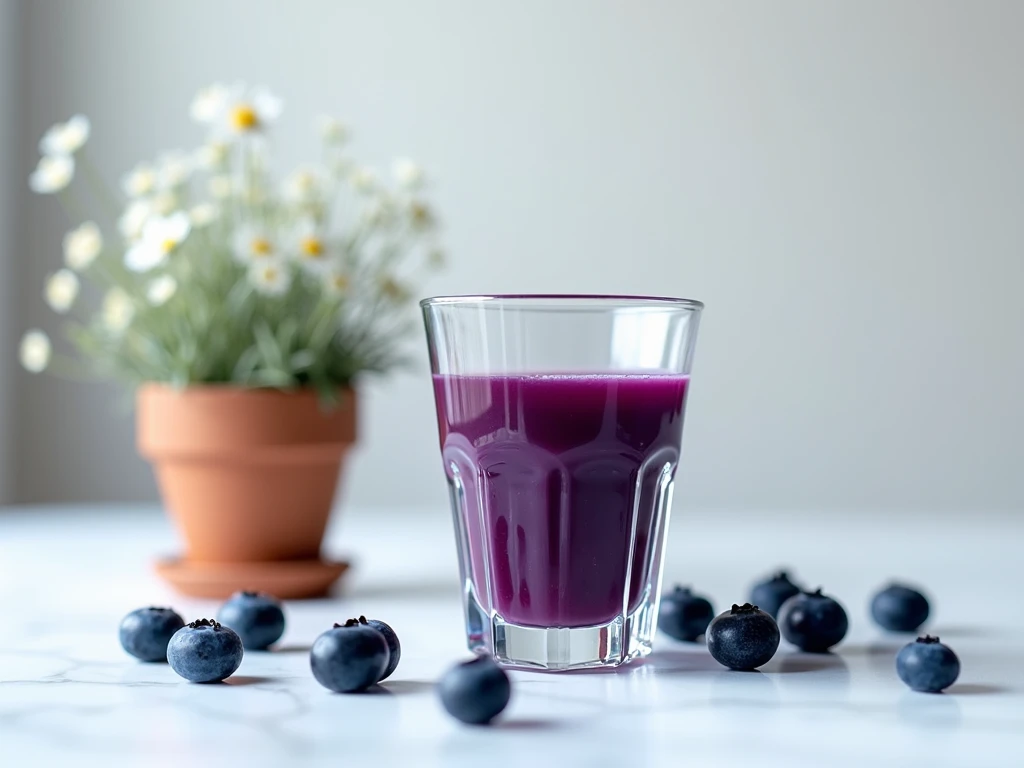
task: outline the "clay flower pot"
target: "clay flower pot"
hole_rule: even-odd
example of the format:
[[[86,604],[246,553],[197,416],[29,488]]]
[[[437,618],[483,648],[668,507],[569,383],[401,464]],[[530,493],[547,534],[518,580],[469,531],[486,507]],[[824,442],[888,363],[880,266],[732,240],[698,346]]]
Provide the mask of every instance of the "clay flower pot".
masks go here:
[[[326,410],[312,389],[289,392],[221,386],[199,386],[178,390],[159,384],[147,384],[137,393],[137,439],[140,453],[152,463],[164,504],[186,543],[183,558],[158,562],[158,571],[184,593],[208,597],[225,597],[239,589],[259,589],[283,598],[321,595],[348,565],[323,561],[319,553],[343,465],[356,433],[356,397],[350,389],[341,393],[339,405]]]

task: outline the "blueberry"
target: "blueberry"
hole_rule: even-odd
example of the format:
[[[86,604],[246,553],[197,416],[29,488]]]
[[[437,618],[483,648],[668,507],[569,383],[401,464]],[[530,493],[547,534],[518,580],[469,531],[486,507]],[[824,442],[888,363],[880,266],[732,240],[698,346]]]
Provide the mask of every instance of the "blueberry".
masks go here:
[[[800,587],[790,580],[787,571],[779,571],[770,578],[754,585],[751,591],[750,602],[757,605],[765,612],[770,614],[773,618],[777,618],[782,604],[788,599],[801,591]]]
[[[384,622],[379,620],[373,619],[368,620],[361,616],[359,618],[360,623],[364,623],[377,630],[383,635],[388,646],[389,654],[389,659],[388,664],[380,680],[388,678],[397,669],[401,656],[401,646],[397,635],[391,626]]]
[[[952,685],[959,676],[960,664],[958,657],[949,647],[941,643],[938,637],[924,636],[904,646],[898,653],[896,659],[896,669],[901,680],[915,691],[938,693]]]
[[[167,656],[171,667],[179,676],[196,683],[220,682],[232,674],[240,667],[243,656],[243,648],[241,640],[235,631],[213,620],[200,619],[190,623],[175,633],[168,646]]]
[[[717,616],[709,625],[706,635],[707,647],[713,658],[723,665],[736,670],[752,670],[767,663],[774,655],[780,643],[779,627],[771,616],[754,605],[748,603],[741,606],[734,604],[731,609]]]
[[[181,616],[170,608],[148,607],[135,610],[125,616],[120,625],[119,634],[120,643],[126,652],[142,661],[151,662],[159,662],[166,661],[168,644],[174,634],[185,625]]]
[[[311,670],[316,680],[325,687],[335,692],[354,692],[364,690],[382,679],[388,667],[389,661],[388,643],[381,632],[368,624],[352,618],[343,625],[338,624],[318,637],[311,648],[310,657]]]
[[[488,723],[505,709],[510,699],[511,687],[508,675],[489,657],[481,656],[473,660],[457,665],[444,674],[437,686],[441,702],[448,713],[464,723],[481,725]]]
[[[813,592],[802,592],[788,599],[781,607],[778,622],[782,635],[789,642],[805,651],[814,652],[825,652],[842,640],[848,630],[848,620],[846,612],[840,603],[831,597],[823,594],[820,588]]]
[[[900,632],[915,632],[924,624],[930,614],[930,607],[927,598],[920,592],[906,585],[894,583],[875,594],[871,603],[871,614],[875,622],[883,629]]]
[[[673,591],[662,596],[658,619],[658,628],[670,637],[682,641],[694,642],[703,635],[714,616],[714,610],[709,600],[702,596],[696,595],[687,587],[676,586]]]
[[[285,619],[282,605],[276,598],[263,593],[244,591],[235,593],[222,606],[218,612],[217,619],[220,623],[234,630],[239,636],[245,650],[264,650],[282,637],[285,627]]]

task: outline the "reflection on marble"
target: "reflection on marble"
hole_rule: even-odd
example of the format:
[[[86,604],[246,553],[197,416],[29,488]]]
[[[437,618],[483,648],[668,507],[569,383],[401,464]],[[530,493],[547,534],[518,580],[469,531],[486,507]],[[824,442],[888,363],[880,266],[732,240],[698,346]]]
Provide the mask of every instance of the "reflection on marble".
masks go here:
[[[754,526],[758,520],[678,519],[670,540],[668,578],[689,581],[718,599],[719,608],[742,598],[750,581],[780,563],[796,564],[798,575],[821,580],[846,603],[854,629],[834,654],[811,655],[784,648],[761,672],[725,671],[701,647],[661,639],[652,658],[618,671],[558,675],[514,672],[514,702],[494,729],[463,727],[446,717],[434,698],[433,683],[448,665],[464,656],[453,545],[444,509],[346,515],[331,539],[334,552],[359,556],[345,594],[333,600],[287,604],[289,627],[277,652],[248,652],[237,675],[220,685],[188,685],[163,664],[140,664],[120,651],[116,630],[120,616],[139,605],[172,603],[188,620],[215,613],[214,603],[176,598],[151,576],[147,563],[153,553],[173,549],[173,535],[154,510],[0,510],[0,755],[0,764],[170,766],[200,758],[226,765],[341,765],[368,760],[384,765],[440,766],[521,765],[747,765],[754,753],[760,766],[1011,766],[1024,749],[1024,675],[1019,659],[1024,614],[999,609],[1002,591],[991,585],[1023,583],[1024,570],[1017,552],[1024,526],[1011,518],[972,516],[968,530],[955,517],[935,528],[927,547],[911,523],[860,517],[842,520],[843,552],[871,552],[870,567],[816,545],[831,536],[820,521],[773,517],[771,530],[746,542],[728,534],[739,524]],[[962,680],[945,695],[914,694],[895,677],[893,655],[906,638],[884,635],[870,626],[865,609],[870,590],[891,576],[917,579],[936,596],[936,627],[963,660]],[[331,695],[314,682],[308,670],[308,644],[333,622],[362,612],[392,622],[403,641],[403,660],[394,677],[366,695]],[[915,552],[941,552],[946,559],[908,561],[898,542],[916,535]],[[708,543],[730,540],[729,557]],[[874,532],[883,522],[889,534],[881,541]]]

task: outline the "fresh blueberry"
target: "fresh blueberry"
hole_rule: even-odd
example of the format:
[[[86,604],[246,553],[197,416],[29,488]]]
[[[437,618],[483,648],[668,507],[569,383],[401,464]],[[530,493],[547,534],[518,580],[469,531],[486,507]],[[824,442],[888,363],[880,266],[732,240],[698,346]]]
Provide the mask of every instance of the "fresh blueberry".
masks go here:
[[[190,623],[175,633],[168,646],[167,655],[171,667],[178,675],[192,682],[199,683],[219,682],[233,674],[240,666],[243,656],[242,642],[236,632],[216,621],[205,619],[200,619]]]
[[[667,635],[677,640],[692,642],[704,634],[715,615],[711,602],[703,596],[696,595],[687,587],[676,586],[673,591],[662,596],[658,620],[658,628]]]
[[[382,679],[389,665],[389,653],[387,641],[382,633],[367,623],[351,618],[343,625],[336,624],[318,637],[311,648],[310,657],[311,670],[316,680],[325,687],[335,692],[354,692],[364,690]]]
[[[379,620],[373,619],[368,620],[361,615],[358,622],[366,624],[380,632],[384,637],[388,646],[389,654],[389,659],[388,664],[383,674],[378,682],[389,677],[397,669],[401,656],[401,646],[397,635],[391,626],[384,622]]]
[[[790,580],[788,573],[784,570],[778,572],[771,577],[754,585],[751,591],[750,602],[757,605],[765,612],[770,614],[773,618],[777,618],[782,604],[788,599],[801,591],[800,587]]]
[[[765,664],[773,657],[780,643],[779,627],[771,616],[754,605],[748,603],[741,606],[734,604],[731,609],[717,616],[709,625],[706,635],[707,647],[713,658],[723,665],[736,670],[752,670]]]
[[[842,640],[848,629],[848,620],[846,612],[840,603],[831,597],[823,594],[820,588],[813,592],[802,592],[788,599],[781,607],[778,622],[782,634],[785,639],[804,651],[815,652],[825,652]]]
[[[119,634],[120,643],[126,652],[142,661],[151,662],[167,661],[168,644],[174,634],[185,625],[181,616],[170,608],[154,607],[136,609],[125,616],[120,625]]]
[[[276,598],[263,593],[244,591],[235,593],[222,606],[218,612],[217,619],[220,623],[234,630],[239,636],[245,650],[264,650],[282,637],[285,627],[285,619],[282,605]]]
[[[927,599],[921,592],[902,584],[894,583],[875,594],[871,603],[871,614],[875,622],[883,629],[900,632],[915,632],[924,624],[930,614],[930,607]]]
[[[915,691],[937,693],[952,685],[960,674],[960,662],[955,653],[947,646],[941,643],[938,637],[924,636],[904,646],[898,653],[896,659],[896,667],[898,675],[903,682]]]
[[[444,674],[438,684],[438,691],[442,704],[449,714],[464,723],[480,725],[487,724],[504,710],[510,700],[511,686],[508,675],[489,657],[481,656],[473,660],[457,665]]]

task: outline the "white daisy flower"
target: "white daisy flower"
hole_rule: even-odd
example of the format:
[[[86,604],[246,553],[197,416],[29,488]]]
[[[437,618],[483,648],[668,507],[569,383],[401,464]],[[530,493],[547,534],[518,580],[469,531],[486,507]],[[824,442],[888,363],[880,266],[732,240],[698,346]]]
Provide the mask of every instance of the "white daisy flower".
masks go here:
[[[264,131],[280,114],[283,106],[280,99],[264,88],[249,89],[242,85],[237,85],[231,89],[214,119],[215,125],[220,132],[230,135],[245,135]]]
[[[149,201],[144,199],[137,199],[130,202],[118,221],[118,227],[120,232],[125,239],[133,241],[141,237],[145,223],[154,212]]]
[[[392,174],[399,185],[407,189],[413,189],[419,187],[422,183],[424,174],[421,166],[408,158],[396,158],[392,164]]]
[[[396,210],[395,202],[391,197],[385,194],[379,194],[368,201],[360,213],[360,219],[367,227],[380,227],[385,228],[394,223]]]
[[[220,215],[220,211],[218,207],[210,203],[203,203],[192,207],[189,211],[189,217],[191,225],[195,228],[205,227],[217,219]]]
[[[152,209],[158,215],[165,216],[170,214],[177,210],[180,206],[180,202],[178,196],[172,191],[166,190],[158,193],[151,197],[149,202]]]
[[[130,325],[135,313],[135,306],[130,295],[120,287],[112,287],[105,295],[101,306],[100,317],[103,324],[108,330],[114,333],[119,333],[123,331]]]
[[[428,265],[437,269],[443,268],[447,262],[447,256],[443,249],[437,247],[433,247],[428,251],[426,259]]]
[[[40,152],[44,155],[72,155],[85,144],[90,134],[90,122],[84,115],[79,114],[72,117],[68,122],[55,124],[44,134],[39,143]]]
[[[68,155],[41,156],[36,168],[29,178],[29,185],[32,191],[41,194],[47,194],[60,191],[67,187],[74,175],[75,163],[72,157]]]
[[[122,186],[127,196],[131,198],[143,197],[153,192],[156,188],[158,179],[157,174],[152,165],[145,163],[140,163],[122,177]]]
[[[97,225],[93,222],[89,221],[66,233],[63,239],[63,251],[65,264],[70,268],[79,271],[86,269],[98,256],[103,246],[103,241],[101,233]]]
[[[223,110],[230,94],[229,89],[220,83],[214,83],[199,90],[193,99],[190,106],[190,115],[194,121],[205,124],[213,122]]]
[[[190,229],[188,214],[180,211],[168,217],[155,216],[147,220],[143,228],[141,238],[129,248],[125,255],[125,264],[131,270],[137,272],[146,272],[165,262],[169,254],[175,250],[188,236]]]
[[[407,300],[410,296],[408,289],[400,283],[394,277],[386,276],[381,280],[379,285],[382,295],[394,302],[398,303]]]
[[[172,189],[179,186],[188,180],[193,170],[192,159],[182,151],[172,151],[161,156],[158,161],[157,172],[159,186],[163,189]]]
[[[354,164],[351,158],[343,155],[338,155],[329,159],[328,164],[328,168],[331,174],[336,178],[345,178],[351,175]]]
[[[47,304],[57,313],[64,314],[70,309],[79,293],[80,287],[80,281],[74,272],[67,268],[61,269],[49,276],[44,286],[44,298]]]
[[[267,295],[279,296],[287,292],[291,284],[291,275],[286,266],[277,260],[269,261],[251,264],[248,274],[249,280],[258,292]]]
[[[284,197],[295,204],[307,204],[317,201],[323,194],[323,181],[320,174],[316,170],[309,168],[300,168],[291,174],[286,180],[284,186]]]
[[[407,208],[407,213],[411,225],[414,229],[422,231],[428,231],[434,228],[436,222],[434,214],[430,207],[422,201],[414,199],[409,201]]]
[[[197,149],[194,156],[194,161],[196,166],[205,170],[218,170],[222,168],[226,165],[229,155],[229,145],[223,142],[212,141],[202,146]]]
[[[355,189],[362,192],[369,192],[375,190],[377,183],[377,177],[375,171],[369,168],[358,168],[351,173],[350,182]]]
[[[307,219],[301,222],[295,229],[291,242],[293,256],[303,269],[312,274],[322,274],[331,267],[332,261],[327,242],[317,228],[315,222]]]
[[[279,260],[280,255],[276,242],[270,232],[260,227],[249,225],[238,227],[233,239],[233,249],[236,259],[243,263],[259,263]]]
[[[223,200],[231,196],[234,186],[230,177],[226,175],[218,175],[211,177],[208,181],[208,192],[214,199]]]
[[[245,179],[241,178],[236,178],[232,185],[232,195],[243,202],[251,206],[257,206],[267,201],[267,187],[261,183],[247,183]]]
[[[348,126],[343,122],[335,118],[328,116],[321,116],[318,120],[318,129],[321,137],[325,142],[333,144],[341,144],[348,140],[350,133]]]
[[[174,277],[170,275],[165,274],[157,277],[150,281],[146,289],[146,297],[148,302],[153,306],[161,306],[167,302],[176,292],[178,285]]]
[[[29,330],[21,340],[19,352],[20,362],[25,369],[33,373],[39,373],[46,369],[50,361],[52,353],[52,347],[48,337],[42,330]]]
[[[324,287],[329,294],[336,297],[340,297],[344,295],[348,292],[350,285],[350,281],[347,275],[335,267],[324,275]]]

